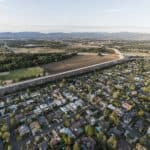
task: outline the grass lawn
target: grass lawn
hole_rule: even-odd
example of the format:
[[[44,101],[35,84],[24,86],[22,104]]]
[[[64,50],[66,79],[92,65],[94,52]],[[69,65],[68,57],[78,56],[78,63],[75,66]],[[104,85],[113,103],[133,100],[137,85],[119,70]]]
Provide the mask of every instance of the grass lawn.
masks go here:
[[[30,67],[32,68],[19,69],[12,71],[8,72],[10,73],[5,74],[1,74],[0,77],[0,84],[6,84],[7,80],[8,81],[18,82],[23,80],[32,78],[42,76],[44,72],[44,69],[40,67]]]

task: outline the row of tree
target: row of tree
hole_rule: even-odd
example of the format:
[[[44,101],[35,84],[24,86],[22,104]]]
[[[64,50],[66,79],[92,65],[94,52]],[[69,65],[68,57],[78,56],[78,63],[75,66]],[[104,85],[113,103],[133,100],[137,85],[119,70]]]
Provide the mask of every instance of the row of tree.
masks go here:
[[[39,54],[6,54],[2,56],[2,54],[0,57],[3,57],[3,59],[0,59],[0,72],[8,71],[17,69],[31,67],[45,64],[53,62],[57,62],[74,56],[77,54],[75,53],[69,53],[71,54],[63,53],[57,53],[45,54],[41,54],[37,53]]]

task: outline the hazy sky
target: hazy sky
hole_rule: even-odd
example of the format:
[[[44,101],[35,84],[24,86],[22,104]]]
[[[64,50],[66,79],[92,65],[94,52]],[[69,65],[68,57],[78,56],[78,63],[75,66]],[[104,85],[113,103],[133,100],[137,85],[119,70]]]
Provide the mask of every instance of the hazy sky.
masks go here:
[[[17,32],[22,31],[29,31],[52,32],[94,32],[98,31],[99,32],[118,32],[122,31],[143,32],[150,32],[150,0],[0,0],[0,32],[11,31]]]

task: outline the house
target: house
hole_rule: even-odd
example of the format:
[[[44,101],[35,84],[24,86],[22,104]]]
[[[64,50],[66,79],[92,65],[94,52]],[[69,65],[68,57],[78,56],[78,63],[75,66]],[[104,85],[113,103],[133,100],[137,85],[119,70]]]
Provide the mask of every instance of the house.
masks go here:
[[[91,125],[95,125],[96,121],[97,120],[93,117],[90,118],[90,123]]]
[[[41,131],[41,127],[39,123],[40,122],[35,121],[31,123],[30,126],[33,136],[34,135],[39,132]]]
[[[137,94],[137,91],[131,91],[131,95],[134,96],[138,95]]]
[[[111,110],[115,110],[117,108],[115,107],[111,104],[110,104],[106,107],[109,108]]]
[[[132,150],[131,145],[126,141],[122,139],[118,141],[117,146],[117,150]]]
[[[147,148],[138,143],[137,143],[135,147],[136,150],[149,150]]]
[[[2,100],[0,103],[0,108],[3,108],[5,104]]]
[[[101,131],[101,127],[100,126],[96,126],[95,128],[97,132],[100,132]]]
[[[58,134],[55,130],[52,130],[52,136],[50,142],[49,142],[51,146],[54,146],[58,144],[61,140],[61,139]]]
[[[26,125],[20,125],[22,126],[18,127],[18,131],[20,136],[23,136],[30,133],[30,130],[28,126]]]
[[[62,119],[63,112],[59,109],[55,112],[55,118],[60,119]]]
[[[103,131],[107,131],[110,125],[111,124],[107,121],[102,120],[102,121],[99,122],[97,126],[101,127],[99,128],[102,129]]]
[[[131,122],[132,118],[130,115],[127,114],[123,116],[123,119],[124,123],[129,124]]]
[[[64,104],[66,103],[66,99],[62,98],[64,99],[61,99],[63,105]]]
[[[125,113],[123,117],[123,121],[125,124],[129,124],[131,122],[135,115],[135,112],[128,112],[126,113]]]
[[[53,102],[53,98],[52,98],[49,96],[45,98],[45,102],[48,104],[51,104]]]
[[[31,110],[30,112],[29,112],[25,114],[28,122],[30,122],[37,117],[36,116]]]
[[[111,135],[121,136],[122,134],[122,132],[118,129],[115,127],[114,128],[110,128],[109,132],[108,130],[108,135],[112,136]]]
[[[15,117],[16,121],[21,122],[25,122],[26,118],[27,117],[21,114],[19,114],[15,115]]]
[[[35,97],[40,96],[40,93],[38,92],[34,92],[32,93],[31,93],[30,97],[33,97],[31,98]]]
[[[76,102],[75,100],[75,105],[78,107],[82,107],[83,105],[83,101],[81,100],[77,100]]]
[[[66,107],[60,107],[61,111],[63,111],[65,113],[68,111]]]
[[[17,105],[12,105],[8,107],[12,112],[15,112],[17,109]]]
[[[95,148],[96,143],[94,139],[89,137],[84,137],[81,139],[81,149],[83,148],[83,149],[85,148],[85,149],[87,149],[87,150],[94,150]],[[83,147],[84,147],[84,148]]]
[[[75,138],[75,136],[69,128],[63,128],[60,130],[60,134],[61,133],[68,135],[70,137]]]
[[[74,103],[70,103],[69,105],[69,109],[73,111],[75,111],[77,108],[75,104]]]
[[[47,104],[41,104],[40,107],[43,111],[45,111],[49,110],[49,108]]]
[[[102,101],[99,102],[100,108],[102,110],[103,110],[107,107],[107,103],[106,103]]]
[[[63,103],[59,100],[55,100],[54,102],[57,106],[61,106],[62,104]]]
[[[147,132],[148,135],[150,135],[150,127],[149,125]]]
[[[132,109],[133,106],[128,103],[124,102],[122,105],[122,107],[128,111]]]
[[[144,121],[140,119],[138,120],[137,120],[134,126],[135,128],[136,129],[141,132],[143,131],[144,127]]]
[[[41,142],[43,143],[38,144],[38,146],[39,150],[47,150],[48,148],[48,143],[45,141]]]
[[[84,129],[80,127],[81,128],[76,128],[74,129],[74,133],[76,136],[77,137],[83,134],[84,133]]]
[[[126,140],[130,143],[135,143],[139,138],[139,133],[131,128],[130,130],[130,128],[126,130],[124,134],[124,136],[128,139]]]
[[[46,118],[44,116],[40,116],[39,115],[38,120],[41,126],[48,126],[48,122]]]
[[[71,129],[73,132],[77,137],[83,133],[84,131],[82,127],[83,126],[87,123],[86,122],[84,119],[80,119],[82,120],[77,121],[72,124]]]
[[[33,99],[29,99],[31,100],[27,100],[26,103],[28,105],[32,104],[34,101]]]
[[[87,111],[86,109],[86,113],[89,117],[90,116],[94,113],[92,111],[88,109]]]
[[[53,112],[49,113],[46,115],[46,119],[47,118],[50,123],[55,115],[55,113]]]
[[[0,116],[4,116],[5,114],[5,107],[4,109],[0,109]]]
[[[11,100],[11,98],[12,97],[8,96],[6,98],[6,103],[9,104]]]
[[[123,112],[118,108],[117,107],[114,111],[118,116],[122,116],[123,114]]]
[[[37,106],[33,111],[36,115],[38,115],[42,113],[42,109],[41,111],[40,107]]]

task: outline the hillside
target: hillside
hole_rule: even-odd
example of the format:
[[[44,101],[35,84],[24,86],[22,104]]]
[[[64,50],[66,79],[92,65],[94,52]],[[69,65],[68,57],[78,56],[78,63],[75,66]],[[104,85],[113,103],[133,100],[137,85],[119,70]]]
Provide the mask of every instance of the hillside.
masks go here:
[[[107,40],[150,40],[150,34],[140,33],[134,33],[126,32],[114,33],[98,32],[92,33],[88,32],[82,33],[77,32],[75,33],[46,33],[48,34],[37,32],[20,32],[16,33],[8,32],[2,32],[4,33],[0,33],[0,39],[3,40],[8,40],[6,39],[13,40],[31,39],[42,40],[50,40],[73,39],[90,39]]]

